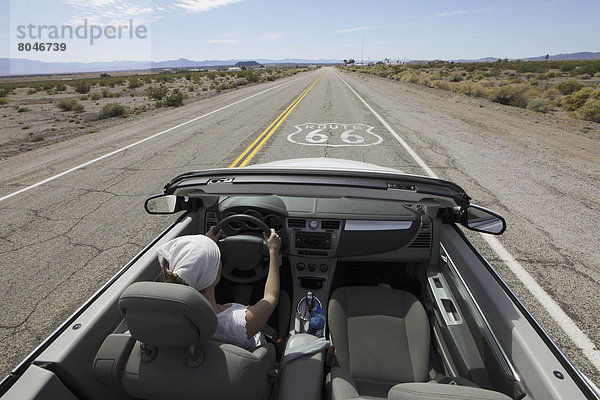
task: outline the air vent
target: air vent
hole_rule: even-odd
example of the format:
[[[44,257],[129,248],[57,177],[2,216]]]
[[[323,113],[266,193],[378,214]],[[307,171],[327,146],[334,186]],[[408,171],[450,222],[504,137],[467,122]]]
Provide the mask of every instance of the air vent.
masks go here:
[[[431,225],[430,221],[423,221],[419,232],[417,236],[414,241],[410,244],[409,248],[429,248],[431,245]]]
[[[206,215],[206,221],[205,219],[206,225],[206,232],[212,226],[216,226],[218,222],[216,213],[212,212],[207,212]]]
[[[287,223],[288,227],[293,228],[301,228],[301,229],[306,227],[306,221],[305,219],[293,218],[288,218]]]
[[[321,229],[328,230],[336,230],[340,228],[340,226],[341,222],[337,220],[322,220],[321,223]]]

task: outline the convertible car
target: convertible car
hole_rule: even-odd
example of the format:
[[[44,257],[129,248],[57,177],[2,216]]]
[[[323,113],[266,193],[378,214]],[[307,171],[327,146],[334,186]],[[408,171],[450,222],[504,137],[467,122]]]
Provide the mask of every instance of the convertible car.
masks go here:
[[[165,185],[164,193],[147,198],[145,208],[150,214],[179,213],[177,220],[133,259],[0,383],[2,399],[516,399],[599,399],[595,386],[571,363],[489,263],[465,236],[463,228],[498,235],[507,228],[502,216],[473,204],[460,186],[446,181],[405,174],[393,169],[353,161],[329,159],[298,159],[240,168],[206,170],[181,174]],[[219,243],[223,262],[222,278],[216,290],[217,302],[254,303],[262,294],[269,261],[262,233],[274,228],[282,238],[280,266],[282,296],[266,331],[267,343],[251,351],[213,340],[217,316],[202,295],[189,286],[161,282],[156,250],[162,244],[181,235],[204,234],[213,225],[224,231]],[[308,333],[311,315],[319,305],[327,318],[322,338]]]

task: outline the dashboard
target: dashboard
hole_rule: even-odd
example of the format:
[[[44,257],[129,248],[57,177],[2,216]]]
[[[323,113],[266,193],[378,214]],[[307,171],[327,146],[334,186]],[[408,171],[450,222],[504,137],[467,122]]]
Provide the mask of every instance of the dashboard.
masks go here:
[[[275,229],[282,239],[282,254],[308,258],[367,259],[371,258],[378,261],[415,261],[427,259],[430,257],[432,228],[430,219],[417,209],[407,207],[397,202],[344,198],[288,197],[268,195],[264,196],[224,196],[212,207],[207,210],[206,221],[206,228],[231,215],[240,214],[252,215],[262,221],[270,228]],[[242,233],[260,235],[260,228],[250,222],[231,222],[226,228],[232,234]]]

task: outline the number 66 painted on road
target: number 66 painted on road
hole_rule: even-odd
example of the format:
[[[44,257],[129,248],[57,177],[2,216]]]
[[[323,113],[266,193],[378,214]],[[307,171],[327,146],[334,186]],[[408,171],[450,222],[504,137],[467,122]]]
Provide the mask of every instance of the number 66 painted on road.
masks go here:
[[[380,136],[372,132],[373,127],[358,123],[345,124],[341,123],[305,123],[294,127],[298,130],[287,137],[290,142],[303,145],[310,145],[338,147],[349,146],[370,146],[380,144],[383,140]]]

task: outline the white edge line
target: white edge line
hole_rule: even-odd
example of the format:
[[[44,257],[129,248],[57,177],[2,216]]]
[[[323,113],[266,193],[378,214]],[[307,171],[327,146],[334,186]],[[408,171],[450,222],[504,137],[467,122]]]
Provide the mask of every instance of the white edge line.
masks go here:
[[[504,247],[496,237],[485,234],[480,234],[483,238],[494,251],[513,273],[523,284],[549,314],[596,368],[600,371],[600,352],[588,337],[551,297],[537,282]]]
[[[68,174],[83,168],[131,148],[178,128],[233,106],[270,91],[290,84],[296,81],[305,78],[303,77],[299,77],[292,80],[270,88],[217,109],[200,116],[187,121],[145,138],[136,142],[101,156],[77,166],[53,176],[9,194],[2,197],[0,197],[0,202],[57,179]]]
[[[538,301],[565,333],[582,352],[589,361],[593,364],[596,369],[600,371],[600,352],[589,338],[522,266],[504,247],[496,237],[481,233],[481,235],[491,248],[509,268],[513,273]],[[375,112],[339,74],[335,72],[336,74],[379,120],[426,172],[430,177],[438,179],[438,177],[408,145],[405,141],[400,138],[396,133],[382,118],[379,114]]]
[[[391,127],[369,104],[367,104],[365,100],[343,79],[341,77],[338,73],[334,71],[338,77],[361,101],[375,116],[397,140],[413,158],[417,162],[419,166],[423,168],[430,177],[437,179],[439,179],[438,177],[410,147]]]

